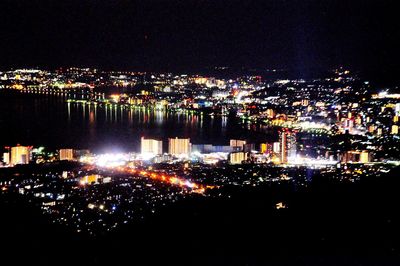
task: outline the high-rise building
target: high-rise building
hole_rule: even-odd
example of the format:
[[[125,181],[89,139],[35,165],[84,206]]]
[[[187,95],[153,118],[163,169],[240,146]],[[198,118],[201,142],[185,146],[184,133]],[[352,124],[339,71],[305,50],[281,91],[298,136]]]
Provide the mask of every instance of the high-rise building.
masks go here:
[[[10,156],[9,152],[5,152],[4,154],[3,152],[3,160],[4,164],[8,165],[10,162]]]
[[[279,141],[280,145],[280,162],[282,163],[286,163],[288,162],[288,158],[292,158],[296,157],[297,150],[296,137],[296,133],[286,129],[281,132],[280,133],[280,137]]]
[[[162,141],[153,139],[145,139],[143,136],[141,139],[141,154],[144,155],[151,155],[153,156],[162,154]]]
[[[240,164],[244,161],[247,160],[247,153],[243,152],[234,152],[229,154],[229,163],[232,164]]]
[[[169,138],[168,149],[169,154],[177,156],[189,156],[189,155],[191,151],[191,146],[190,139],[188,138],[178,139],[180,138]]]
[[[242,151],[244,147],[245,144],[246,146],[246,141],[244,140],[231,139],[230,141],[230,145],[232,148],[233,146],[235,150]]]
[[[74,153],[73,149],[60,149],[59,152],[59,159],[61,160],[65,160],[70,161],[74,160]]]
[[[30,148],[25,146],[17,146],[11,148],[11,159],[10,163],[11,165],[24,164],[28,164],[30,159]]]

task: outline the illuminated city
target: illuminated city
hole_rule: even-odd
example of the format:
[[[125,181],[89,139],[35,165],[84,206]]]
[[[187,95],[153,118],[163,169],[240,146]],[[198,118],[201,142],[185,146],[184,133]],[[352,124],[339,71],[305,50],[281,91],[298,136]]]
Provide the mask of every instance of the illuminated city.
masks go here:
[[[400,265],[400,225],[397,212],[400,159],[400,92],[397,60],[391,42],[396,22],[380,16],[367,23],[375,7],[386,12],[389,8],[371,1],[349,4],[348,11],[340,1],[329,4],[305,0],[306,7],[300,7],[293,1],[251,1],[247,4],[212,1],[150,1],[146,3],[73,3],[43,4],[43,10],[33,4],[10,4],[8,12],[1,12],[11,23],[6,23],[0,63],[0,205],[6,266],[19,262],[25,265],[55,265],[61,263],[87,265]],[[16,43],[17,35],[24,39],[28,49]],[[388,32],[382,39],[375,36],[382,30]],[[31,9],[42,15],[39,20]],[[366,36],[374,36],[366,45]],[[350,38],[343,44],[338,38]],[[15,18],[24,14],[26,21]],[[360,18],[353,9],[362,11]]]

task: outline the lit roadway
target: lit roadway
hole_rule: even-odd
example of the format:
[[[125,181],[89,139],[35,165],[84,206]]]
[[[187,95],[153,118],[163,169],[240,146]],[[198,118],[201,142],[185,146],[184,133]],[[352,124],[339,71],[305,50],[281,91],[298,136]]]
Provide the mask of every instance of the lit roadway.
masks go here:
[[[172,186],[177,186],[189,189],[191,192],[203,194],[207,189],[212,189],[216,186],[198,184],[183,178],[176,176],[177,175],[171,176],[163,173],[163,174],[157,172],[145,170],[135,169],[125,166],[108,166],[100,167],[96,165],[90,164],[90,166],[101,169],[112,170],[120,173],[134,175],[149,179],[154,180],[168,184]]]

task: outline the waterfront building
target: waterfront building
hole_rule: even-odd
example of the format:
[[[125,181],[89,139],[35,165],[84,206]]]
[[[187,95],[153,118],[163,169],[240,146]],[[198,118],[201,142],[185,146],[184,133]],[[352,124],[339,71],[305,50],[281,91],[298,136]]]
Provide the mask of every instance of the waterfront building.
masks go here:
[[[30,159],[30,148],[25,146],[17,146],[11,148],[11,159],[10,163],[11,165],[24,164],[28,164]]]
[[[240,164],[244,161],[247,160],[247,153],[243,152],[233,152],[229,154],[229,163],[232,164]]]
[[[59,152],[59,158],[62,162],[62,160],[70,161],[74,160],[74,150],[72,149],[60,149]]]
[[[188,138],[181,138],[183,139],[177,138],[169,138],[168,141],[168,150],[169,154],[176,156],[189,156],[190,152],[191,152],[191,146],[190,139]]]
[[[151,155],[153,156],[162,154],[162,141],[153,139],[145,139],[143,136],[141,139],[141,154],[144,155]]]
[[[245,140],[231,139],[230,141],[230,145],[232,148],[233,146],[235,150],[242,151],[244,147],[245,144],[246,146],[246,142]]]
[[[4,154],[3,152],[3,163],[7,165],[10,163],[10,154],[9,152],[5,152]]]

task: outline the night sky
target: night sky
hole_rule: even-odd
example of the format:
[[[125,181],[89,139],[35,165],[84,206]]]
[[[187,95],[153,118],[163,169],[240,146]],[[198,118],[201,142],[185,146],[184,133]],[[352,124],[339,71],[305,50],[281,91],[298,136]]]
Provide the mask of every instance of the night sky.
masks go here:
[[[250,1],[196,0],[143,0],[139,1],[117,0],[81,0],[77,1],[37,0],[2,0],[0,6],[0,68],[33,66],[51,68],[65,66],[85,66],[109,69],[144,70],[193,70],[214,66],[303,69],[336,67],[342,65],[363,69],[388,69],[399,68],[399,21],[395,1],[312,1],[256,0]]]

